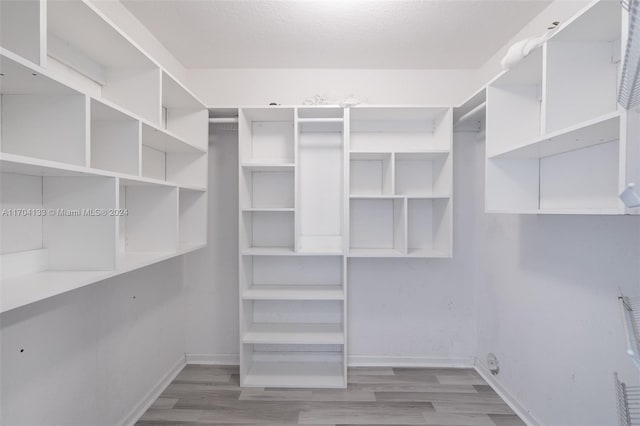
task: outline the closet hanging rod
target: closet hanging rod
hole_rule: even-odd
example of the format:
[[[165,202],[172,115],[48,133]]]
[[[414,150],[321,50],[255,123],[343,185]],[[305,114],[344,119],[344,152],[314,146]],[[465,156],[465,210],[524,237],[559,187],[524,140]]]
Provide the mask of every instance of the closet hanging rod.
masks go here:
[[[486,102],[483,102],[459,118],[455,124],[454,122],[454,128],[459,126],[464,123],[471,120],[478,119],[485,112],[486,108]]]
[[[218,124],[225,124],[238,123],[238,117],[217,117],[215,118],[209,118],[209,123]]]

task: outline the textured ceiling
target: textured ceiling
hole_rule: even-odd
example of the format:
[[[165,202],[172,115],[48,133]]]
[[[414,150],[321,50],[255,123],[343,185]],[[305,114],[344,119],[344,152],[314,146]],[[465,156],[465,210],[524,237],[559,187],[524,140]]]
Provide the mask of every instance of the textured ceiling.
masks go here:
[[[440,68],[478,68],[521,28],[551,2],[542,0],[310,0],[121,0],[126,7],[188,68]]]

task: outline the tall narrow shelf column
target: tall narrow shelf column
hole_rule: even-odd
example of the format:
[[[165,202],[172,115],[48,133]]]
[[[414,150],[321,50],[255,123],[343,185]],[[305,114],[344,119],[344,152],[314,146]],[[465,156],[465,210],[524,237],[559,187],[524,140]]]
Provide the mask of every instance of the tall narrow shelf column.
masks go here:
[[[344,110],[340,108],[273,108],[241,108],[239,112],[240,252],[240,279],[241,385],[252,387],[321,387],[338,388],[346,386],[346,313],[345,296],[346,292],[344,246],[343,200],[345,152]]]

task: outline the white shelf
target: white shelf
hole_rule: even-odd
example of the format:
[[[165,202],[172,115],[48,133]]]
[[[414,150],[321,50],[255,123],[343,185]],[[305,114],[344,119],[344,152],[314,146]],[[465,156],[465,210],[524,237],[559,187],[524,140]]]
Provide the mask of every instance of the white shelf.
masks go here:
[[[251,247],[241,251],[241,254],[245,256],[341,256],[342,252],[330,251],[318,251],[308,252],[300,251],[296,252],[293,248],[281,247]]]
[[[244,208],[243,207],[242,212],[294,212],[294,208],[280,208],[276,207],[272,208],[266,207],[264,208]]]
[[[493,155],[488,158],[542,158],[564,153],[620,139],[620,112],[614,112],[546,135],[534,141],[515,147],[503,152]]]
[[[2,280],[0,284],[0,312],[6,312],[18,308],[83,287],[178,256],[197,250],[206,245],[202,244],[182,248],[178,251],[171,253],[129,253],[119,259],[120,263],[117,270],[107,271],[44,271]]]
[[[142,143],[145,145],[156,149],[165,152],[196,153],[206,153],[206,148],[197,147],[182,139],[169,131],[165,129],[162,129],[147,122],[144,122],[142,128]]]
[[[242,296],[243,300],[344,300],[345,296],[342,286],[336,285],[261,285],[251,287],[242,292]]]
[[[240,167],[256,172],[281,172],[293,171],[294,167],[295,167],[294,163],[280,163],[258,162],[252,162],[250,163],[242,163]]]
[[[0,153],[0,168],[3,173],[13,173],[38,176],[92,176],[115,177],[119,178],[122,183],[129,185],[155,185],[177,187],[175,183],[165,181],[141,176],[136,176],[104,170],[85,167],[52,161],[44,160],[14,154]],[[195,191],[206,191],[206,187],[192,186],[188,186],[184,188]],[[182,184],[178,187],[184,187]]]
[[[284,323],[258,323],[250,325],[248,329],[244,334],[242,340],[246,344],[274,344],[341,345],[344,343],[344,334],[342,330],[342,324],[306,324]]]
[[[343,364],[338,362],[269,362],[253,361],[246,375],[242,385],[248,387],[271,387],[294,388],[303,388],[311,386],[318,388],[342,388],[346,386]]]

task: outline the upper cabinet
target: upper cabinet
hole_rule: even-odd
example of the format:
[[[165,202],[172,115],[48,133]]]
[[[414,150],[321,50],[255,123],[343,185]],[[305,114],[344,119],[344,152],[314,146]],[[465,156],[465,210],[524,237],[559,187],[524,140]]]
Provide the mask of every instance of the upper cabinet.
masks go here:
[[[640,132],[639,112],[624,110],[617,105],[616,97],[619,85],[622,51],[624,47],[627,16],[618,2],[599,1],[592,4],[557,30],[546,43],[488,85],[487,90],[486,155],[486,208],[488,212],[555,214],[621,214],[638,212],[626,208],[618,197],[629,182],[638,182],[640,161],[629,161],[636,151]]]

